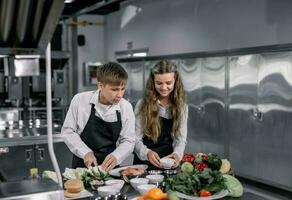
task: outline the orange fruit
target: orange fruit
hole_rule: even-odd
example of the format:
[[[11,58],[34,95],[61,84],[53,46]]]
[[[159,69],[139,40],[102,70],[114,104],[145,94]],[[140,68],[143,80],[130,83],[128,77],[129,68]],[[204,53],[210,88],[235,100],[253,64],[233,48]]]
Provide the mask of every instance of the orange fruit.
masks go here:
[[[139,200],[144,200],[144,197],[142,196],[140,196],[136,199]]]
[[[164,191],[160,190],[162,189],[157,188],[153,188],[151,189],[146,193],[145,193],[143,197],[145,198],[143,199],[149,199],[158,200],[165,199],[167,196],[167,194],[162,192]]]

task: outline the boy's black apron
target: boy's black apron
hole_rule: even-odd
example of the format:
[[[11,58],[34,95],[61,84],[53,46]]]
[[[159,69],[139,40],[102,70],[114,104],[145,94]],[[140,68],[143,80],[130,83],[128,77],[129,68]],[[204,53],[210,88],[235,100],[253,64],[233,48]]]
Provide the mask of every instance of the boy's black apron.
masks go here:
[[[168,119],[161,117],[160,116],[161,126],[161,130],[160,135],[158,138],[157,142],[155,143],[150,139],[147,137],[143,137],[143,141],[144,145],[146,145],[148,149],[150,149],[158,154],[160,158],[162,158],[172,153],[173,151],[173,140],[171,136],[171,132],[173,121],[172,119]],[[147,160],[148,161],[143,161],[139,159],[139,158],[135,153],[134,158],[134,164],[147,164],[149,170],[155,169],[159,169],[157,167],[153,165]]]
[[[116,143],[119,137],[122,128],[121,115],[119,111],[116,111],[117,117],[117,122],[107,122],[103,120],[95,115],[95,111],[94,104],[92,104],[91,109],[91,113],[88,121],[83,131],[80,136],[83,142],[93,151],[98,163],[98,164],[102,164],[103,161],[107,155],[113,152],[116,148]],[[82,167],[86,167],[83,160],[77,156],[73,155],[72,166],[73,168]]]

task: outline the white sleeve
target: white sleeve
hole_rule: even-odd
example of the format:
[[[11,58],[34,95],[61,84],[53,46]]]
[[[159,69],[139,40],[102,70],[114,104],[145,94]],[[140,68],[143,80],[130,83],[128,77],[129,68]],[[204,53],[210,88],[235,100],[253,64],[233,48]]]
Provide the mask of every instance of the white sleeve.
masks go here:
[[[182,159],[184,152],[186,144],[187,136],[187,130],[188,112],[188,106],[186,105],[184,110],[183,115],[181,120],[180,133],[179,137],[173,141],[173,145],[174,149],[173,153],[175,153],[179,156],[180,160]]]
[[[61,130],[61,135],[65,143],[73,154],[83,159],[85,155],[86,154],[92,150],[81,140],[80,136],[77,131],[78,129],[78,101],[78,97],[75,95],[72,100],[68,111]]]
[[[117,147],[111,154],[115,156],[117,160],[117,164],[119,164],[132,153],[134,148],[135,142],[135,128],[134,130],[135,123],[135,118],[134,114],[133,109],[130,103],[127,105],[126,103],[126,108],[122,111],[126,113],[124,115],[123,113],[122,122],[122,128],[118,141],[118,145]]]
[[[137,155],[138,156],[140,160],[148,160],[147,155],[147,154],[150,150],[150,148],[149,150],[145,144],[144,146],[143,140],[143,136],[144,134],[141,125],[141,118],[139,114],[139,110],[141,102],[141,100],[136,104],[135,109],[136,123],[135,123],[136,141],[135,148],[134,150]]]

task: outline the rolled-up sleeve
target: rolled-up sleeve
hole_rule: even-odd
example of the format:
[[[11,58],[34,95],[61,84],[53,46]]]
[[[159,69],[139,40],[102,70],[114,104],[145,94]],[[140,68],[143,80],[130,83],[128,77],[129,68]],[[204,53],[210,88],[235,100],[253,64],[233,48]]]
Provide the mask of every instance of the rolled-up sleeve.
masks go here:
[[[134,113],[135,111],[136,120],[135,124],[136,140],[135,148],[134,150],[137,155],[138,156],[140,160],[148,160],[147,155],[150,150],[150,148],[149,150],[145,144],[144,146],[143,140],[143,136],[144,134],[141,125],[141,118],[139,114],[139,109],[141,101],[141,99],[136,105],[135,109]]]
[[[174,140],[173,145],[174,150],[173,153],[175,153],[179,156],[180,160],[182,159],[184,152],[187,140],[187,130],[188,112],[188,107],[189,106],[185,105],[184,112],[182,114],[181,124],[180,129],[179,128],[180,133],[177,139]]]
[[[117,147],[111,154],[115,156],[117,160],[117,164],[119,164],[132,153],[134,148],[135,142],[135,118],[134,114],[133,109],[130,103],[127,103],[123,109],[122,107],[122,111],[125,112],[122,116],[122,129],[120,133],[120,136],[118,140],[118,144]]]
[[[72,100],[61,130],[61,135],[65,143],[73,154],[83,159],[85,155],[86,154],[92,150],[81,140],[79,133],[78,135],[78,122],[77,124],[78,118],[78,105],[79,101],[77,95],[75,95]]]

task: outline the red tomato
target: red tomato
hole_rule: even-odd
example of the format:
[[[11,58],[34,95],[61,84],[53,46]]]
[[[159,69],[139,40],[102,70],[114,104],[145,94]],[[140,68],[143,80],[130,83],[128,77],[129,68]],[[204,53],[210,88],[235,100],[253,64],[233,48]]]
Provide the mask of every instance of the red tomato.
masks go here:
[[[193,162],[195,159],[194,155],[190,153],[185,153],[187,154],[184,154],[182,161],[184,162],[188,162],[193,163]]]
[[[199,163],[196,165],[196,169],[199,171],[202,171],[206,168],[208,168],[208,164],[206,163]]]
[[[207,197],[212,195],[212,193],[204,189],[201,189],[199,192],[199,196],[202,197]]]

